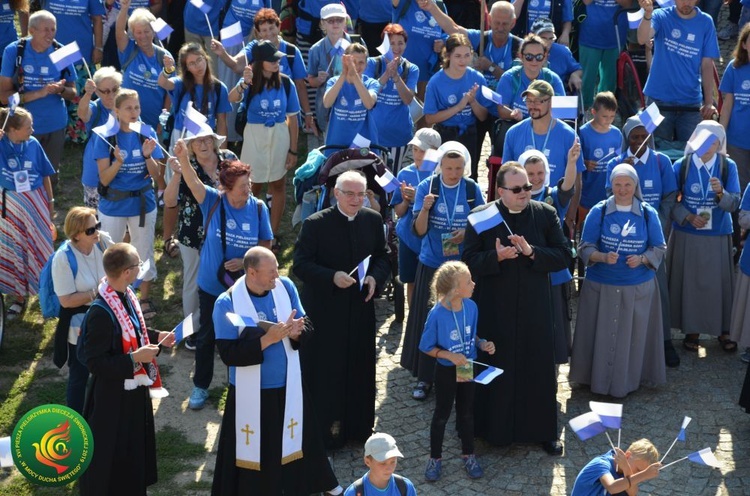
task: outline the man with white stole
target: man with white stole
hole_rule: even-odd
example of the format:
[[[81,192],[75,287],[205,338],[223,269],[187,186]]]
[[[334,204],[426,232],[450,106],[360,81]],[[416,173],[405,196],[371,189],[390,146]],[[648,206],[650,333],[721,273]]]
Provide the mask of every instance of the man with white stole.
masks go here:
[[[290,279],[280,276],[275,255],[268,249],[258,246],[247,250],[243,263],[246,274],[217,299],[213,314],[216,336],[216,345],[222,360],[229,368],[229,386],[220,436],[212,490],[212,495],[256,495],[260,496],[289,495],[307,495],[323,491],[334,495],[343,492],[326,457],[321,436],[312,417],[312,409],[302,384],[298,349],[310,330],[296,288]]]

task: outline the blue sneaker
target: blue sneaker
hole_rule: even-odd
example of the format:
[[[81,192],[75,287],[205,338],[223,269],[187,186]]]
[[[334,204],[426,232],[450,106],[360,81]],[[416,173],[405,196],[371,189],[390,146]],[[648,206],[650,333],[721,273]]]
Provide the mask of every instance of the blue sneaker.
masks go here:
[[[197,387],[194,387],[189,400],[188,407],[193,410],[199,410],[204,407],[209,395],[208,391],[205,389]]]
[[[425,472],[425,479],[431,482],[439,480],[441,476],[441,459],[436,459],[430,458],[427,465]]]
[[[464,466],[466,471],[468,475],[471,479],[476,479],[481,478],[484,474],[483,470],[473,453],[464,458]]]

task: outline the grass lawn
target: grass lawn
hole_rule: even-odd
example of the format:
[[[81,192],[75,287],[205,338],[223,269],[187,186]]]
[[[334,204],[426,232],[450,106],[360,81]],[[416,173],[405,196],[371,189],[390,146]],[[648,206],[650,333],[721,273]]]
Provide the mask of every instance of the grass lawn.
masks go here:
[[[19,418],[32,407],[47,403],[65,404],[65,392],[67,380],[67,366],[59,371],[52,362],[53,340],[57,319],[43,319],[36,297],[31,297],[23,318],[7,324],[0,354],[0,436],[10,436]],[[157,454],[159,462],[159,483],[149,489],[150,494],[179,494],[204,493],[211,488],[205,481],[187,481],[177,475],[195,471],[201,460],[205,459],[206,449],[203,444],[189,441],[184,432],[167,426],[157,432]],[[159,311],[154,323],[156,328],[169,331],[183,318],[181,291],[182,284],[181,263],[179,258],[172,259],[162,253],[161,212],[156,227],[155,255],[159,276],[152,288],[151,296]],[[67,143],[56,192],[58,243],[64,239],[63,226],[65,215],[71,207],[82,204],[82,189],[80,178],[83,147]],[[63,488],[44,488],[32,485],[15,469],[2,469],[0,473],[0,495],[17,496],[78,494],[75,483]],[[286,275],[290,267],[296,232],[291,231],[291,215],[294,209],[293,192],[290,173],[288,180],[287,207],[280,234],[284,242],[283,252],[279,257],[280,271]],[[225,386],[215,383],[211,390],[212,403],[223,409]],[[174,373],[169,364],[160,367],[165,378]],[[304,161],[306,151],[303,144],[300,149],[300,161]]]

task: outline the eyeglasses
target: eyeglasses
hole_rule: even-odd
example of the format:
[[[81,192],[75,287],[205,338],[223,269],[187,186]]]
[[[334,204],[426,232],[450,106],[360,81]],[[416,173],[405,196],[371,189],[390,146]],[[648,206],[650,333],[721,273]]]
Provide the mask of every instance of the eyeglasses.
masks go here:
[[[331,18],[325,19],[325,22],[329,24],[333,24],[344,23],[345,21],[345,19],[336,17],[337,18]]]
[[[532,105],[532,106],[541,105],[545,104],[550,101],[550,98],[541,99],[539,100],[526,98],[524,100],[527,105],[527,106]]]
[[[144,262],[139,260],[138,264],[132,265],[126,268],[128,270],[136,268],[140,268],[139,269],[143,267]]]
[[[101,222],[97,222],[94,227],[87,228],[83,231],[85,235],[90,236],[94,234],[101,229],[102,224]]]
[[[539,62],[540,62],[544,59],[545,55],[546,54],[536,54],[524,53],[526,54],[522,54],[525,60],[527,61],[531,61],[535,60]]]
[[[97,88],[97,91],[101,94],[107,96],[111,94],[115,94],[119,91],[120,87],[116,86],[111,89],[103,89]]]
[[[213,144],[214,140],[215,139],[211,136],[205,136],[207,137],[194,138],[193,141],[198,144]]]
[[[356,198],[360,199],[364,199],[365,195],[365,193],[363,192],[359,192],[347,191],[339,189],[340,192],[344,194],[347,198],[352,199],[356,197]]]
[[[522,192],[523,191],[529,192],[533,189],[533,185],[531,184],[527,184],[523,186],[518,186],[511,188],[500,186],[501,189],[509,191],[513,193],[514,194],[518,194]]]
[[[196,59],[196,60],[192,62],[186,63],[187,68],[194,68],[198,67],[206,62],[205,58],[201,56]]]

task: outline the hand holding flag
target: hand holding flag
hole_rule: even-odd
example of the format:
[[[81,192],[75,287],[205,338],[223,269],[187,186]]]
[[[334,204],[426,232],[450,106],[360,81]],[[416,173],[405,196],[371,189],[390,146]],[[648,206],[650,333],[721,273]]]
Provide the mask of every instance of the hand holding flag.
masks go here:
[[[18,92],[12,94],[8,99],[8,106],[9,110],[7,114],[4,122],[2,126],[2,130],[4,131],[8,121],[9,117],[13,115],[16,109],[20,102],[20,96]]]
[[[119,123],[113,114],[110,113],[107,122],[103,125],[92,128],[92,132],[104,140],[107,145],[114,150],[116,148],[106,139],[118,133],[120,129]]]

